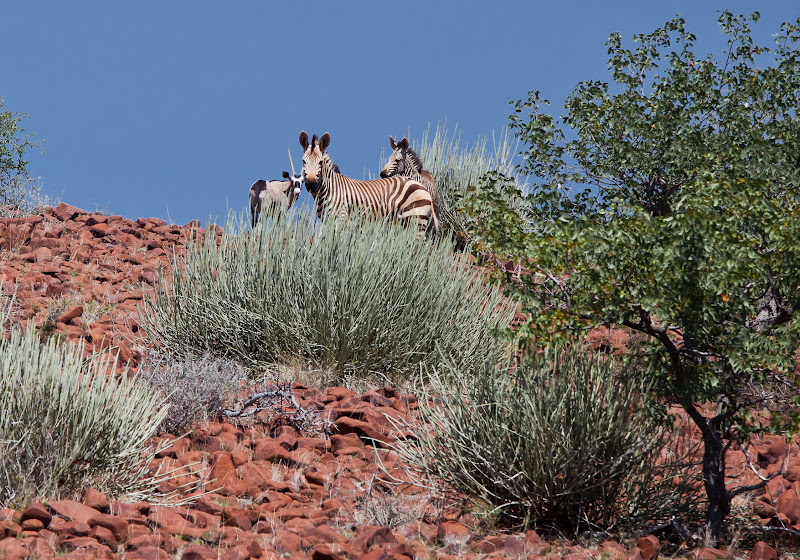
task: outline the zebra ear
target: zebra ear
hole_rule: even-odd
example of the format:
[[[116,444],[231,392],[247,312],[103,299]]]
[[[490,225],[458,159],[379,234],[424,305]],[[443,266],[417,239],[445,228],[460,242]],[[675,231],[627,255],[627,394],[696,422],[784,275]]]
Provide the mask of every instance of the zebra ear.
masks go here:
[[[389,138],[392,149],[395,150],[397,149],[397,144],[390,134]]]
[[[308,135],[305,131],[301,131],[300,135],[299,136],[299,140],[300,144],[304,151],[306,151],[309,145]]]
[[[404,137],[399,144],[400,148],[404,150],[408,149],[409,145],[409,142],[407,138],[405,137]]]
[[[330,142],[330,136],[328,132],[325,132],[320,139],[319,144],[320,150],[324,152],[328,146]]]

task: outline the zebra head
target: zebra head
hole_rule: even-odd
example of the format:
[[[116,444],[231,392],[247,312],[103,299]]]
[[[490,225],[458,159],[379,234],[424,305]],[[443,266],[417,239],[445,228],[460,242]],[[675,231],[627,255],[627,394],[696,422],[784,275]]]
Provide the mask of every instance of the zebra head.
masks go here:
[[[421,166],[415,153],[409,147],[409,143],[408,139],[404,137],[400,142],[396,142],[390,135],[389,137],[391,146],[393,151],[384,167],[379,174],[383,178],[395,176],[408,176],[417,165],[419,168],[415,170],[420,172]]]
[[[292,175],[287,171],[282,171],[282,177],[289,181],[289,187],[284,191],[289,201],[289,206],[291,206],[301,192],[302,180],[302,175]]]
[[[299,138],[300,144],[304,151],[302,158],[303,165],[301,174],[308,190],[313,193],[322,183],[323,172],[322,165],[326,155],[325,151],[330,143],[330,136],[327,132],[318,139],[316,135],[313,136],[310,143],[306,132],[302,131]]]

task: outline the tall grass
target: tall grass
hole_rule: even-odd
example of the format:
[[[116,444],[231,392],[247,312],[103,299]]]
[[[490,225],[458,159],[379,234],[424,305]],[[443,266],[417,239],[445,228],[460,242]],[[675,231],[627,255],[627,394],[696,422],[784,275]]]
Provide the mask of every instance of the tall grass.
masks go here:
[[[438,123],[433,133],[429,125],[418,141],[409,136],[410,144],[420,157],[424,169],[432,173],[436,182],[439,193],[439,219],[442,232],[446,235],[455,236],[462,245],[467,238],[465,216],[457,211],[469,187],[478,185],[479,178],[490,171],[498,171],[516,182],[521,192],[526,190],[525,178],[515,179],[515,157],[518,151],[518,142],[514,137],[510,129],[504,129],[495,137],[479,136],[473,144],[462,142],[461,133],[456,126],[450,132],[446,123]],[[387,154],[383,153],[381,167],[385,166]]]
[[[497,289],[486,287],[465,256],[455,256],[450,240],[430,242],[419,237],[417,230],[366,218],[345,220],[328,218],[321,226],[310,212],[278,213],[263,220],[250,232],[241,219],[228,221],[227,232],[218,240],[212,233],[190,244],[184,254],[173,257],[172,266],[139,309],[141,323],[151,340],[165,351],[179,355],[189,351],[233,359],[253,370],[263,371],[277,364],[301,364],[333,373],[328,382],[339,382],[346,376],[380,376],[397,383],[416,374],[423,363],[436,367],[451,356],[466,370],[488,359],[497,360],[509,350],[490,336],[494,329],[505,329],[514,312]]]
[[[421,405],[421,426],[403,425],[418,435],[398,442],[398,454],[418,472],[444,481],[457,491],[489,505],[501,521],[512,526],[535,526],[570,532],[640,528],[657,525],[691,511],[697,496],[689,487],[672,485],[674,475],[683,472],[684,463],[664,459],[673,442],[672,435],[645,413],[647,387],[640,381],[623,382],[611,360],[589,356],[579,347],[553,351],[531,357],[510,375],[490,364],[478,375],[463,376],[463,392],[451,391],[452,382],[444,383],[435,375],[430,385],[435,405]],[[447,378],[458,379],[460,374],[450,365]]]
[[[56,497],[80,491],[87,482],[113,492],[121,491],[143,478],[142,461],[147,458],[147,440],[152,436],[166,413],[162,400],[145,385],[129,380],[126,375],[115,377],[106,375],[111,358],[94,356],[87,361],[83,361],[81,346],[62,345],[51,339],[43,344],[32,325],[27,330],[13,329],[9,333],[1,332],[6,317],[0,312],[0,443],[0,504],[7,507],[23,504],[34,496]]]

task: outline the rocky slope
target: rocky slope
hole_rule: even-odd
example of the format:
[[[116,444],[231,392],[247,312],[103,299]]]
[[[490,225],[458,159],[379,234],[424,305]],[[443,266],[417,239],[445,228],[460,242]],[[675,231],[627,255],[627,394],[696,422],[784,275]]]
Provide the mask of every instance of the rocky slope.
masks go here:
[[[764,542],[734,550],[676,548],[652,536],[621,542],[573,543],[535,533],[507,534],[492,530],[458,503],[443,503],[427,491],[405,484],[405,469],[387,449],[395,434],[387,417],[407,418],[417,405],[414,396],[387,387],[362,394],[338,387],[324,389],[294,388],[301,405],[315,407],[333,420],[336,429],[330,437],[310,437],[290,427],[257,421],[248,423],[212,422],[199,427],[186,438],[177,440],[163,434],[158,440],[166,445],[149,467],[155,473],[168,474],[159,489],[203,493],[189,504],[168,506],[126,499],[114,500],[91,488],[78,500],[37,500],[23,510],[0,509],[0,558],[106,558],[151,559],[257,558],[398,560],[432,558],[654,558],[661,554],[707,558],[743,557],[775,559],[778,552],[793,554],[791,550],[779,551]],[[35,217],[0,219],[0,276],[4,297],[17,293],[11,321],[23,325],[30,323],[71,343],[83,341],[86,351],[118,351],[122,360],[136,365],[146,344],[138,327],[137,305],[143,296],[142,288],[157,281],[159,266],[168,266],[168,253],[181,248],[198,224],[170,225],[159,219],[129,219],[85,212],[63,203]],[[800,529],[800,448],[777,437],[763,437],[748,450],[749,458],[762,474],[776,474],[767,486],[736,506],[757,525]],[[738,483],[749,484],[758,480],[741,451],[733,451],[730,472]],[[595,332],[591,343],[616,348],[625,342],[618,333]],[[700,436],[686,425],[684,433],[688,445]]]

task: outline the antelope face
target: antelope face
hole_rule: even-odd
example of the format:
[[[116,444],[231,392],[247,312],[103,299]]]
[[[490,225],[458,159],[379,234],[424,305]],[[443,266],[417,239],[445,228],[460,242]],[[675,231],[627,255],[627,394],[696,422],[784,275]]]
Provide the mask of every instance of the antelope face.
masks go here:
[[[285,192],[288,198],[290,208],[301,192],[302,180],[302,175],[290,175],[289,172],[284,170],[282,174],[283,178],[291,182],[288,188]]]

